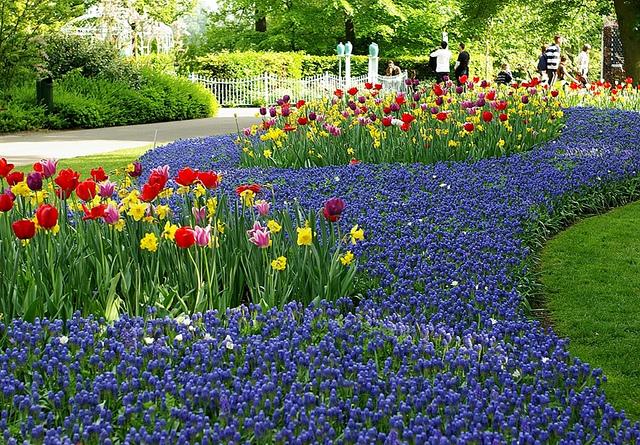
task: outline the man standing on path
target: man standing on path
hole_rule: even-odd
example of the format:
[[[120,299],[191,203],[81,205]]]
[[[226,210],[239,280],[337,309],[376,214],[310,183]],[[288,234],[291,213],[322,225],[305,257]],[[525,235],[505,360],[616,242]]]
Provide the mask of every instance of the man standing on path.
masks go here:
[[[448,43],[442,40],[441,44],[441,48],[431,53],[430,57],[436,57],[436,79],[437,83],[441,83],[444,79],[445,76],[449,76],[450,72],[450,68],[451,52],[448,48]]]
[[[582,49],[580,53],[577,57],[575,62],[576,66],[577,74],[577,78],[583,85],[587,85],[588,81],[589,59],[589,52],[591,48],[590,44],[585,44]]]
[[[560,55],[562,41],[562,37],[559,35],[554,36],[554,43],[548,46],[546,50],[547,74],[548,76],[549,86],[553,86],[557,79],[557,71],[559,67],[560,63],[561,53]]]
[[[460,77],[464,75],[469,76],[469,65],[470,57],[469,53],[465,50],[465,46],[464,42],[459,44],[460,50],[454,70],[456,82],[460,85]]]

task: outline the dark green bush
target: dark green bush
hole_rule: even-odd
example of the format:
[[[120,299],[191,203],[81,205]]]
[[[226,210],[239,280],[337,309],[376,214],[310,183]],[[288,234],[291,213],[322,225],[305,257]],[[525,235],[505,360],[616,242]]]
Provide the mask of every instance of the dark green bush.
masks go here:
[[[190,71],[195,73],[221,79],[254,77],[259,76],[266,72],[283,77],[296,78],[309,77],[327,72],[335,75],[339,73],[338,60],[336,56],[315,56],[302,53],[295,53],[287,52],[281,53],[249,51],[245,52],[238,52],[214,54],[198,57],[194,60],[182,61],[181,72]],[[429,58],[427,54],[424,56],[401,56],[394,58],[381,58],[379,62],[379,74],[384,74],[388,61],[392,60],[404,70],[415,70],[419,79],[430,79],[435,76],[428,66]],[[351,59],[351,67],[352,77],[367,74],[368,70],[368,57],[363,55],[353,55]]]
[[[138,86],[134,88],[126,81],[114,81],[100,76],[88,78],[81,75],[76,71],[70,72],[61,79],[54,82],[54,105],[52,114],[46,115],[44,109],[35,105],[35,87],[28,85],[14,89],[0,97],[0,132],[9,132],[42,128],[62,129],[67,128],[92,128],[208,117],[217,113],[218,103],[208,90],[185,79],[144,69],[139,71],[140,81]]]

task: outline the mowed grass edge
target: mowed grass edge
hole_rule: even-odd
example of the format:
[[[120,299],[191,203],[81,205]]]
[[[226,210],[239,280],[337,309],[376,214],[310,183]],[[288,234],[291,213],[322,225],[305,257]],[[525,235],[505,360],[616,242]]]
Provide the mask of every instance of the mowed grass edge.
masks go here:
[[[640,229],[640,201],[601,215],[582,220],[549,241],[543,250],[541,260],[542,283],[545,301],[554,329],[559,335],[570,339],[569,349],[571,353],[595,367],[602,368],[608,380],[604,387],[609,401],[618,409],[623,409],[632,420],[640,420]]]

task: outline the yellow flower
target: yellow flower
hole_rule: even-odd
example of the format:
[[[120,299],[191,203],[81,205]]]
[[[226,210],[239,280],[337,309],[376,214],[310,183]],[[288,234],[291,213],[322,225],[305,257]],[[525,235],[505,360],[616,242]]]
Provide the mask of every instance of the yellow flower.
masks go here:
[[[145,216],[144,219],[145,222],[149,223],[153,223],[154,221],[154,220],[153,216]]]
[[[272,156],[272,151],[268,149],[264,149],[266,150],[263,150],[263,154],[265,158],[270,159]]]
[[[364,238],[364,233],[363,229],[358,228],[358,225],[355,225],[350,231],[350,233],[351,243],[355,245],[358,240],[363,240]]]
[[[130,163],[126,166],[125,170],[127,173],[131,173],[135,171],[135,165],[132,163]]]
[[[57,224],[51,229],[51,233],[54,233],[52,234],[57,235],[59,232],[60,230],[60,226],[61,225]]]
[[[171,188],[165,188],[165,189],[161,191],[158,195],[159,198],[168,198],[172,196],[173,194],[173,189]]]
[[[287,258],[283,256],[281,256],[276,259],[271,261],[271,265],[274,270],[281,271],[285,269],[287,264]]]
[[[355,150],[352,148],[350,146],[347,150],[347,154],[353,156],[355,154]]]
[[[270,220],[267,222],[267,226],[271,233],[275,234],[276,233],[280,232],[282,228],[275,220]]]
[[[132,205],[131,205],[128,212],[128,215],[133,217],[135,221],[139,221],[144,217],[147,210],[147,204],[145,203],[137,203]]]
[[[497,144],[498,147],[500,148],[504,147],[505,143],[506,142],[502,139],[500,139]]]
[[[302,228],[298,227],[297,230],[297,245],[301,246],[304,245],[311,245],[312,243],[312,231],[310,227],[306,227]]]
[[[156,252],[158,247],[158,239],[155,234],[151,233],[146,233],[144,237],[141,239],[140,244],[140,248],[143,250],[147,250],[151,252]]]
[[[247,207],[252,207],[254,203],[255,195],[255,193],[251,190],[248,189],[241,192],[240,195],[243,205]]]
[[[182,186],[178,188],[177,193],[183,195],[188,194],[190,191],[190,187],[188,186]]]
[[[11,191],[14,195],[19,196],[26,197],[30,196],[31,192],[25,180],[12,186]]]
[[[123,219],[119,219],[113,226],[118,232],[122,232],[125,226],[125,220]]]
[[[196,198],[198,198],[206,194],[206,189],[202,184],[198,183],[195,187],[194,190],[194,194]]]
[[[347,251],[345,254],[340,257],[340,262],[345,266],[346,266],[350,265],[353,261],[354,260],[354,256],[352,252],[351,251]]]
[[[209,218],[213,218],[215,214],[217,208],[218,200],[217,202],[217,197],[212,197],[214,198],[209,198],[206,203],[207,210]]]
[[[164,232],[163,230],[162,236],[166,239],[173,241],[175,240],[175,234],[178,229],[178,226],[170,223],[171,222],[167,221],[164,227]]]
[[[133,205],[141,203],[140,202],[138,196],[138,192],[139,191],[135,190],[127,194],[122,200],[122,204],[124,209],[128,208]]]
[[[221,220],[217,220],[217,231],[222,234],[225,230],[225,225]]]
[[[169,206],[165,205],[159,205],[155,207],[155,211],[159,219],[162,220],[166,219],[170,211],[170,210]]]

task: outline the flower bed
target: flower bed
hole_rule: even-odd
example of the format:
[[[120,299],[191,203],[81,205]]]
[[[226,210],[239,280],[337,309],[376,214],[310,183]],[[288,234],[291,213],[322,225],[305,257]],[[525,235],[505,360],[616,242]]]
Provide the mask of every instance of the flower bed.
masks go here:
[[[152,309],[157,316],[218,310],[223,313],[228,309],[251,302],[264,308],[281,307],[292,298],[308,304],[322,299],[330,300],[353,295],[353,280],[356,268],[355,256],[348,248],[364,238],[363,230],[356,225],[343,235],[338,223],[346,204],[341,198],[331,198],[325,202],[320,213],[305,210],[296,202],[282,205],[276,202],[273,187],[256,184],[239,185],[233,198],[218,191],[222,176],[214,171],[199,171],[185,166],[171,179],[169,165],[150,169],[146,182],[138,185],[132,179],[142,175],[142,165],[136,162],[127,167],[128,175],[119,183],[112,182],[102,168],[91,169],[91,178],[80,180],[80,174],[70,169],[57,171],[56,161],[37,162],[29,175],[12,170],[13,165],[0,158],[0,189],[8,186],[0,196],[0,240],[2,269],[13,271],[0,281],[0,311],[7,318],[21,317],[30,321],[37,317],[70,318],[75,311],[114,320],[123,312],[132,315],[143,315]]]
[[[146,154],[141,161],[147,167],[168,163],[173,172],[185,167],[220,170],[242,183],[272,183],[283,201],[298,197],[302,208],[320,208],[327,197],[342,196],[349,204],[342,218],[360,221],[368,237],[354,248],[354,253],[367,252],[359,268],[381,281],[355,309],[348,300],[305,307],[297,302],[263,313],[257,306],[229,312],[223,321],[212,312],[190,318],[147,320],[124,317],[110,326],[94,319],[73,318],[66,327],[58,321],[13,322],[4,327],[0,371],[2,407],[0,427],[8,444],[15,438],[35,443],[367,443],[639,443],[640,431],[608,404],[600,388],[604,376],[567,353],[565,342],[525,316],[521,287],[526,284],[533,223],[572,209],[578,195],[600,193],[587,203],[597,207],[613,185],[638,177],[640,154],[636,147],[640,116],[634,113],[585,109],[568,111],[567,128],[560,138],[523,155],[450,165],[353,165],[302,170],[268,169],[237,169],[232,137],[178,142]]]
[[[428,88],[418,88],[411,94],[381,94],[381,85],[366,84],[365,90],[361,91],[354,87],[346,91],[336,90],[332,100],[291,103],[288,95],[278,102],[279,107],[261,108],[262,123],[244,130],[244,135],[239,142],[242,147],[242,165],[249,166],[307,167],[311,166],[344,165],[349,163],[414,162],[430,163],[440,161],[467,160],[508,155],[528,150],[536,144],[556,137],[564,122],[558,99],[559,90],[547,91],[535,81],[512,87],[497,87],[475,78],[459,87],[450,81]]]

